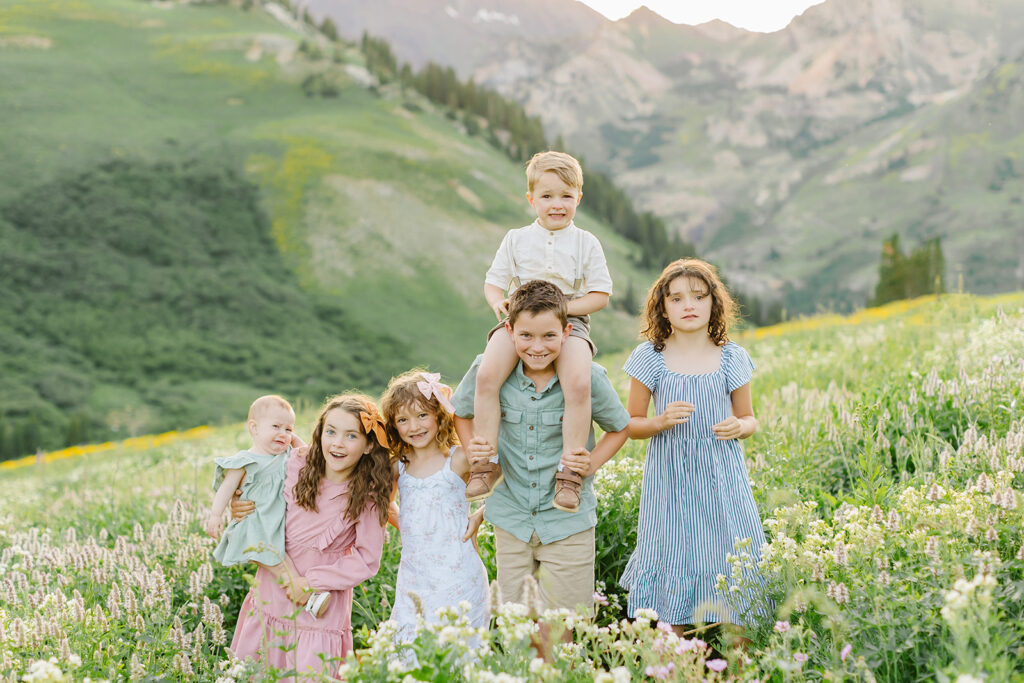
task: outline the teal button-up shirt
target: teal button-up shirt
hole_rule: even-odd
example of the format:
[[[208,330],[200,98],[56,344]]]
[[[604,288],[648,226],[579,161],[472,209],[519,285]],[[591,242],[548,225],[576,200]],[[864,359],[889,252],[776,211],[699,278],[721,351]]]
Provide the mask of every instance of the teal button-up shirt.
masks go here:
[[[556,374],[539,392],[525,374],[521,360],[500,390],[501,419],[498,441],[498,452],[504,478],[486,503],[485,520],[528,543],[535,530],[542,544],[551,543],[596,526],[596,501],[591,476],[584,479],[580,506],[578,513],[568,513],[552,507],[556,469],[562,454],[562,420],[565,406],[563,393]],[[606,432],[615,432],[627,428],[630,418],[611,384],[603,367],[593,362],[591,370],[592,419]],[[482,356],[477,357],[455,391],[452,399],[458,417],[473,418],[476,377]],[[592,450],[595,444],[594,432],[591,428],[587,449]]]

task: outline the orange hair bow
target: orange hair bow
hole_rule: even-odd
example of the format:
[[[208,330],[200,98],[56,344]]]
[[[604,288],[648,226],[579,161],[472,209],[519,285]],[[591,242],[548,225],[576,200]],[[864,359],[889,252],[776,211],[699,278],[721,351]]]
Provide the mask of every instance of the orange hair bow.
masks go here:
[[[378,442],[383,448],[388,449],[389,447],[385,429],[385,424],[375,405],[367,401],[364,405],[365,411],[360,413],[360,418],[364,431],[368,435],[373,434]]]

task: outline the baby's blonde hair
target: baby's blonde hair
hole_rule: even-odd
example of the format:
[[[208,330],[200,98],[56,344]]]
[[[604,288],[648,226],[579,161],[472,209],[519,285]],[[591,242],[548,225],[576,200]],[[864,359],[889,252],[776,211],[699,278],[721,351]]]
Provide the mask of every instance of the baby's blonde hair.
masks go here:
[[[250,406],[247,421],[256,420],[263,416],[267,411],[273,407],[280,407],[290,412],[294,415],[294,410],[287,400],[278,395],[265,395],[257,398]]]
[[[536,182],[547,172],[553,172],[568,186],[581,191],[583,186],[583,174],[581,166],[577,160],[567,153],[554,151],[538,152],[531,158],[526,167],[526,174],[528,185],[528,191],[532,193]]]

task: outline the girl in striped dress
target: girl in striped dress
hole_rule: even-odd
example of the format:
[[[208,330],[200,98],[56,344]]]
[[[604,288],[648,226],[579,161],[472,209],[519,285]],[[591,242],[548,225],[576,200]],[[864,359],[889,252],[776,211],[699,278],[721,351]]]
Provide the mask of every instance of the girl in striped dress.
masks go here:
[[[754,365],[745,349],[728,340],[728,327],[736,317],[736,305],[712,266],[697,259],[683,259],[668,265],[650,291],[646,300],[644,342],[634,350],[623,368],[631,378],[628,402],[631,439],[650,439],[643,475],[637,542],[619,584],[628,590],[628,613],[632,618],[640,607],[654,610],[681,635],[687,625],[720,622],[738,623],[741,619],[724,602],[716,586],[718,575],[732,576],[726,555],[748,551],[756,561],[765,538],[749,482],[740,440],[751,436],[759,427],[752,410],[750,382]],[[652,397],[655,417],[646,417]],[[743,539],[749,539],[749,546],[736,545]]]

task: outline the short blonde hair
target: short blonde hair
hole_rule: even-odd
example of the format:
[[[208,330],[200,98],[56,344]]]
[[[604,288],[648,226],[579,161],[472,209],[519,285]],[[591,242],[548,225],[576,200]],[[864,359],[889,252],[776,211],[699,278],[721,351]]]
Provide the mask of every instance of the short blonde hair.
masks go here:
[[[264,395],[256,399],[250,406],[247,420],[256,420],[263,416],[267,411],[273,407],[280,407],[290,412],[294,415],[294,410],[287,400],[278,395]]]
[[[583,184],[583,174],[581,166],[577,160],[567,153],[554,151],[538,152],[531,158],[526,167],[526,174],[528,185],[528,191],[532,193],[536,182],[547,172],[553,172],[568,186],[578,190],[582,190]]]

